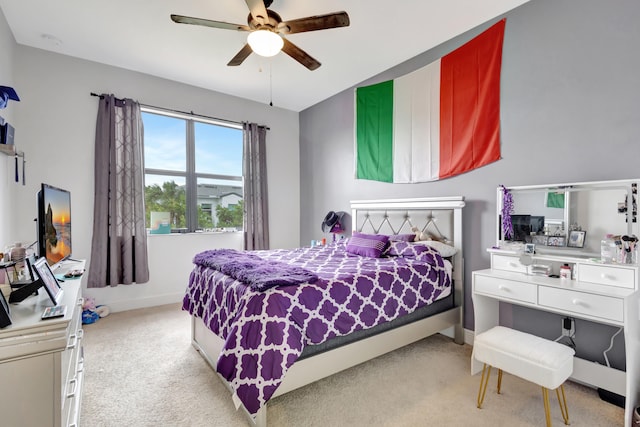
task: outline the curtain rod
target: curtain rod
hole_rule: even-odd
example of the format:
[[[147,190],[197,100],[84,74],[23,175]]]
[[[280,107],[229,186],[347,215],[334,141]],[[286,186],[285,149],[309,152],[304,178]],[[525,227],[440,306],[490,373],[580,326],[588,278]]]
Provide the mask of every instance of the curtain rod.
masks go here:
[[[171,112],[199,117],[228,123],[238,125],[242,125],[242,122],[236,122],[231,120],[218,118],[194,113],[193,111],[189,112],[161,107],[154,106],[140,103],[140,106],[162,110]],[[95,97],[104,98],[104,96],[90,91],[90,95]],[[270,127],[266,126],[264,127],[268,130],[270,130]],[[121,101],[124,99],[116,98],[117,100]]]

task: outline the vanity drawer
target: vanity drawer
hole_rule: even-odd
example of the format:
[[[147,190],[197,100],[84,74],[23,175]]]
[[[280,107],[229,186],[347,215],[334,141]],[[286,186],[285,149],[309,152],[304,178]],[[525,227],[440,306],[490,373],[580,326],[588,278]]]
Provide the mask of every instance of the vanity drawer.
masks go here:
[[[583,264],[579,267],[577,280],[581,281],[606,285],[634,289],[635,287],[635,269],[631,269],[614,266],[604,265],[599,265]]]
[[[486,294],[497,297],[501,299],[518,301],[536,304],[536,286],[531,284],[502,279],[498,278],[479,275],[474,275],[474,291],[478,293]]]
[[[582,314],[587,316],[619,322],[623,322],[624,316],[624,306],[623,299],[599,295],[595,295],[582,292],[577,292],[570,290],[545,287],[540,287],[539,292],[539,305],[570,312]]]
[[[518,257],[495,254],[492,254],[492,263],[491,265],[493,269],[525,273],[527,272],[527,267],[519,261]]]

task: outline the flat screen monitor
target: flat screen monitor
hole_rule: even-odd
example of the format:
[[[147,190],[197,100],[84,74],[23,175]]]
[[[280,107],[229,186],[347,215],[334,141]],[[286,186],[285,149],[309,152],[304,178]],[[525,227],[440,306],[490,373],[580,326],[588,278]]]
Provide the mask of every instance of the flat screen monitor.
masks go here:
[[[520,241],[524,242],[530,234],[531,228],[531,215],[512,215],[511,218],[513,229],[513,241]]]
[[[71,232],[72,228],[70,191],[62,189],[43,183],[38,194],[38,235],[39,255],[47,260],[48,265],[54,265],[70,257],[72,253],[72,245]]]
[[[544,230],[545,221],[545,217],[543,216],[533,216],[532,214],[530,221],[531,228],[530,232],[538,234],[542,234]]]

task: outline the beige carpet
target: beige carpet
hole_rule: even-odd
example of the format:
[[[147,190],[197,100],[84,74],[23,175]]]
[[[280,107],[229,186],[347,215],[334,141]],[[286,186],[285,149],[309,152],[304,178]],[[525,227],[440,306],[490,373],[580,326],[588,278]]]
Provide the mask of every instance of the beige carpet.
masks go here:
[[[496,395],[494,373],[482,410],[475,408],[479,376],[470,376],[471,347],[455,345],[448,337],[436,335],[273,400],[268,408],[268,424],[274,427],[329,426],[545,426],[540,387],[507,374],[503,377],[503,394]],[[85,378],[80,426],[246,426],[247,422],[240,412],[235,411],[229,394],[211,369],[190,344],[189,316],[176,304],[116,313],[84,327]],[[595,390],[573,383],[566,384],[571,426],[623,426],[624,410],[600,400]],[[553,392],[551,406],[554,426],[564,425]]]

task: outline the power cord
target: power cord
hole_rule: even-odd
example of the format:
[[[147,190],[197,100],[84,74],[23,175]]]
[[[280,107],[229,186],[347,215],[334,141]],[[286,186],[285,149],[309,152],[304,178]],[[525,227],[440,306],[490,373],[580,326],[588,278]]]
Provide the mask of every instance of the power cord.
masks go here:
[[[621,326],[616,333],[611,337],[610,341],[610,345],[603,353],[603,354],[606,364],[607,367],[610,367],[610,364],[607,355],[608,352],[612,349],[614,340],[617,335],[621,332],[622,332],[623,328]]]

